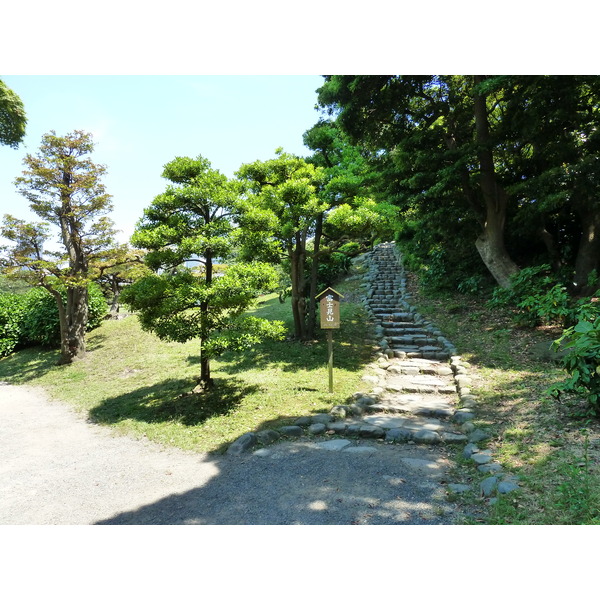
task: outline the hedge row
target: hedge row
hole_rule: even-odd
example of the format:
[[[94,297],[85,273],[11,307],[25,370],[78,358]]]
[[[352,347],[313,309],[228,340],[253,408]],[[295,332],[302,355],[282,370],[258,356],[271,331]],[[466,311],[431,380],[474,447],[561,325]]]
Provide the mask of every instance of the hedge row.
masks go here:
[[[0,356],[6,356],[14,351],[24,347],[37,345],[49,348],[56,348],[60,346],[60,328],[58,310],[55,299],[49,292],[42,288],[34,288],[23,294],[0,293]],[[89,286],[89,298],[88,302],[89,318],[87,327],[88,331],[99,326],[107,312],[107,303],[98,285],[93,284]],[[62,298],[66,297],[65,291]]]

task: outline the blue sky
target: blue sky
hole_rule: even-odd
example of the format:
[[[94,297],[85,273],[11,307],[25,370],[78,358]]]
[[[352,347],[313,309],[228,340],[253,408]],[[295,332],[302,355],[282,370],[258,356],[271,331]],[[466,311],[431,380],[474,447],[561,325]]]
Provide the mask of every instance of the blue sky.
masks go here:
[[[163,165],[177,156],[205,156],[216,169],[230,177],[244,163],[272,158],[277,147],[283,147],[286,152],[306,156],[311,153],[303,144],[301,135],[319,119],[319,113],[315,109],[318,88],[324,80],[318,75],[162,76],[49,76],[13,76],[0,76],[23,100],[28,119],[26,138],[17,150],[0,145],[0,214],[10,213],[19,218],[36,219],[29,211],[27,200],[17,192],[14,181],[23,169],[23,156],[37,152],[43,135],[54,129],[60,136],[77,129],[92,133],[96,144],[92,159],[107,166],[108,172],[104,180],[108,192],[113,195],[113,220],[123,232],[119,237],[123,242],[131,235],[136,222],[153,199],[164,190],[167,183],[161,176]]]

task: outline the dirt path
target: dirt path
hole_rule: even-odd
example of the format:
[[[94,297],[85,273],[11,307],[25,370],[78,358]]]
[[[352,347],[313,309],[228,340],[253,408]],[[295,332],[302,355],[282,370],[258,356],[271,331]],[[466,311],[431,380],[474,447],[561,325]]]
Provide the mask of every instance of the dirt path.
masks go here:
[[[446,502],[443,481],[447,463],[444,458],[421,447],[365,446],[361,452],[331,451],[311,442],[289,442],[276,445],[265,452],[239,457],[203,455],[163,448],[155,444],[112,435],[109,429],[89,423],[63,403],[50,400],[41,389],[0,384],[0,524],[278,524],[447,524],[453,522],[452,506]]]

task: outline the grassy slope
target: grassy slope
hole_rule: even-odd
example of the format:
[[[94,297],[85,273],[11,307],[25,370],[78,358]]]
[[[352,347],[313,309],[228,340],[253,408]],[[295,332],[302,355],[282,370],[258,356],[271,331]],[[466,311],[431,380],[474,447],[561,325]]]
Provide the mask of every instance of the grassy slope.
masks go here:
[[[161,342],[153,334],[142,331],[136,318],[105,322],[101,327],[88,335],[88,352],[86,359],[66,368],[55,366],[57,353],[35,349],[24,350],[0,361],[0,380],[42,386],[54,397],[66,401],[99,423],[109,425],[120,432],[195,451],[221,451],[234,439],[250,430],[273,427],[291,422],[295,417],[327,410],[361,388],[360,379],[364,365],[369,361],[372,352],[363,342],[367,328],[364,311],[359,304],[348,302],[342,304],[342,329],[334,334],[334,394],[328,394],[327,347],[323,332],[315,343],[301,344],[292,341],[266,342],[243,354],[228,353],[211,363],[216,390],[206,395],[184,395],[194,387],[199,370],[199,363],[194,342],[183,344]],[[273,295],[262,299],[256,310],[257,315],[287,321],[291,329],[289,301],[283,304]],[[341,293],[356,297],[356,281],[342,285]]]

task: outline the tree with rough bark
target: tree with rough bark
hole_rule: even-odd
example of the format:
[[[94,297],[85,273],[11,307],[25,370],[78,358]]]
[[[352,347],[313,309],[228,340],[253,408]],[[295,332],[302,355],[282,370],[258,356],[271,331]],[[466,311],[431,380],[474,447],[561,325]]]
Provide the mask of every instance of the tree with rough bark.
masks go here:
[[[43,221],[36,223],[29,223],[5,214],[2,233],[12,244],[5,249],[7,265],[5,273],[46,289],[56,300],[60,319],[61,351],[59,364],[69,364],[85,355],[85,334],[88,318],[88,284],[96,278],[95,265],[109,256],[114,234],[113,223],[106,215],[112,210],[111,198],[101,180],[106,171],[106,167],[92,163],[90,156],[94,147],[91,135],[80,130],[60,137],[54,131],[43,136],[38,155],[27,155],[24,160],[25,170],[15,181],[19,191],[29,202],[30,209]],[[53,245],[49,245],[52,229],[58,233]]]
[[[555,271],[569,271],[573,291],[579,295],[587,295],[594,292],[596,288],[588,285],[588,279],[600,270],[600,169],[600,77],[580,75],[572,76],[538,76],[510,76],[506,85],[510,90],[502,117],[503,137],[510,140],[510,160],[513,171],[519,175],[517,182],[512,187],[512,193],[519,198],[519,224],[521,228],[528,227],[529,242],[540,240]]]
[[[520,267],[549,263],[575,294],[584,295],[593,292],[595,278],[600,270],[600,214],[598,164],[600,157],[600,78],[596,76],[329,76],[319,91],[319,103],[356,144],[371,151],[369,161],[379,176],[377,200],[385,199],[399,206],[404,219],[396,238],[417,258],[425,272],[436,273],[437,281],[483,274],[482,263],[500,286],[508,287]],[[456,240],[474,239],[473,251]]]
[[[247,312],[259,294],[275,287],[277,276],[272,266],[259,262],[227,264],[227,268],[216,269],[231,258],[245,230],[240,225],[249,207],[240,194],[239,184],[212,168],[208,160],[200,156],[196,158],[178,157],[165,166],[162,176],[170,182],[165,192],[157,196],[145,211],[132,238],[133,245],[146,251],[144,263],[155,272],[138,280],[122,291],[121,300],[137,312],[143,328],[153,332],[162,339],[179,342],[199,340],[200,372],[198,392],[210,389],[214,384],[210,364],[211,359],[227,350],[242,350],[267,338],[282,338],[284,333],[283,323],[253,317]]]
[[[0,79],[0,144],[5,145],[16,149],[23,139],[25,135],[27,120],[23,104],[19,96],[2,81]]]

